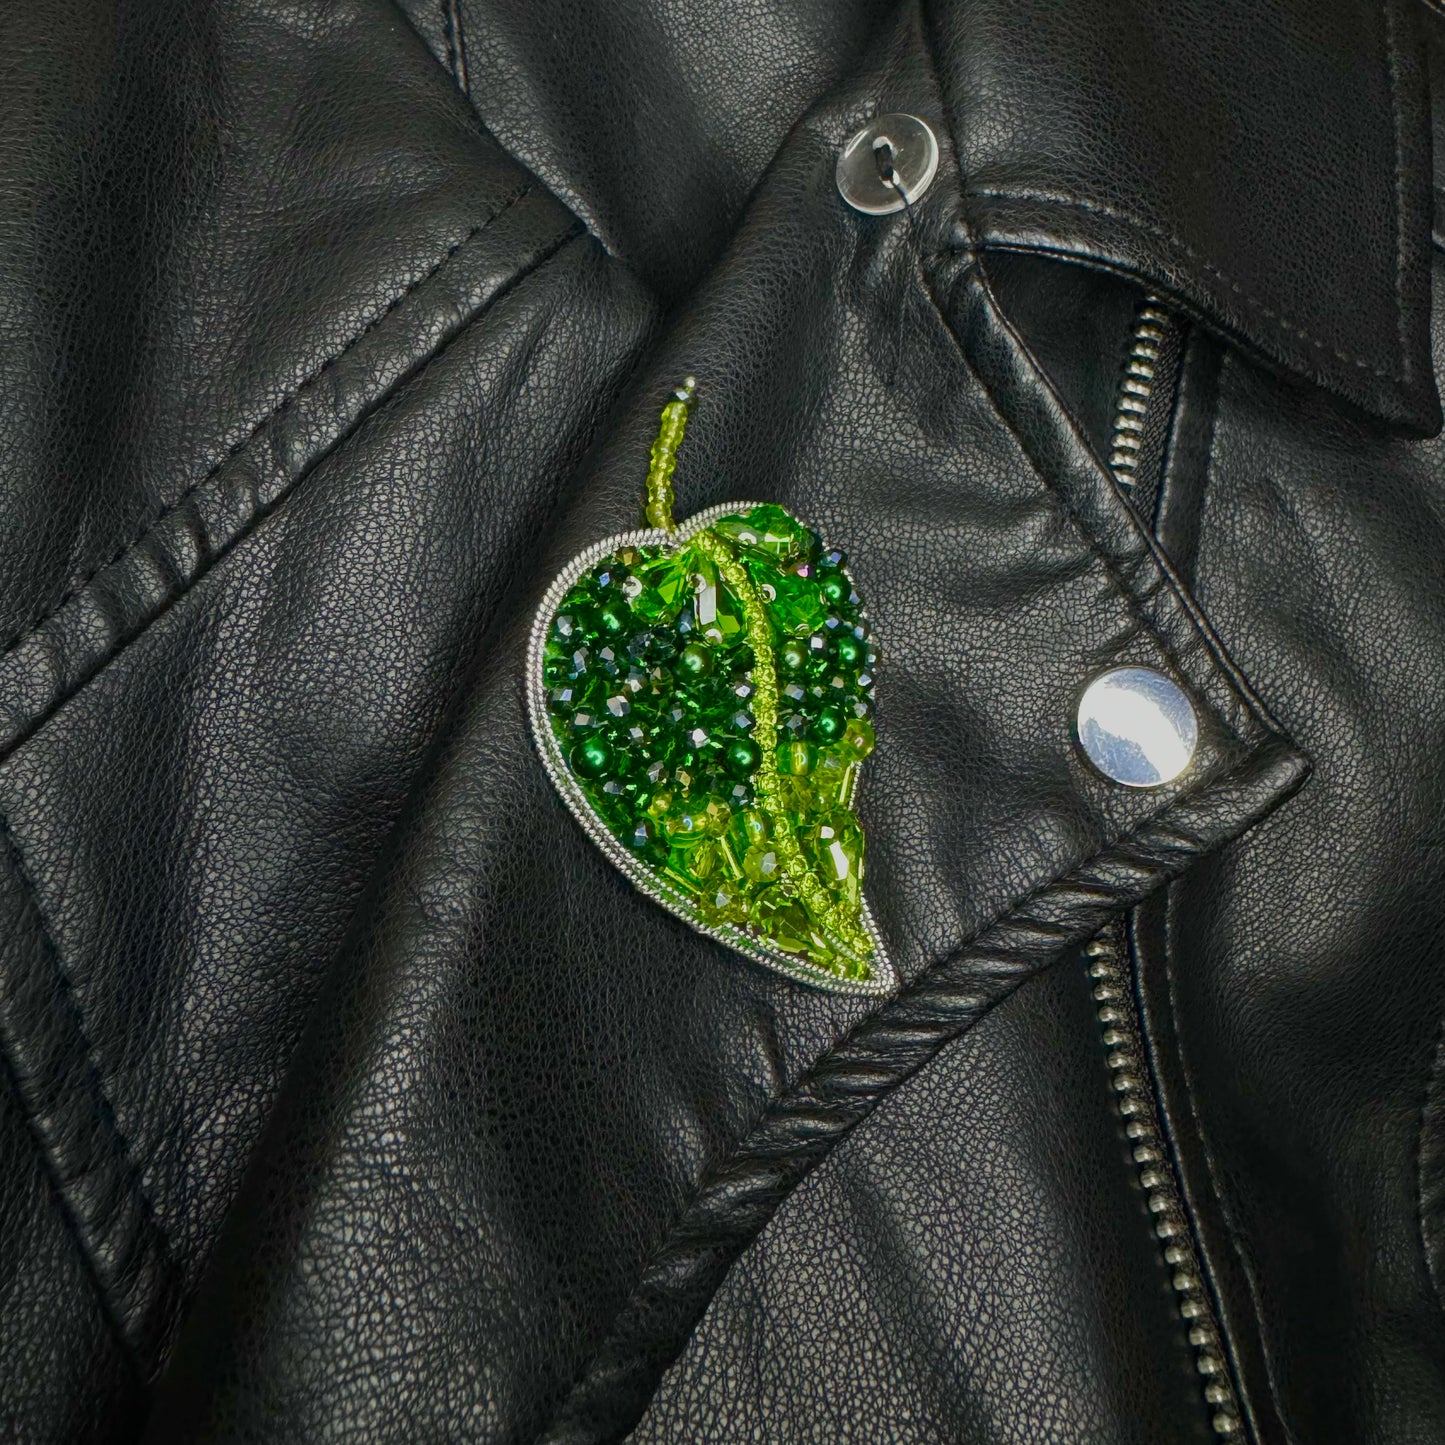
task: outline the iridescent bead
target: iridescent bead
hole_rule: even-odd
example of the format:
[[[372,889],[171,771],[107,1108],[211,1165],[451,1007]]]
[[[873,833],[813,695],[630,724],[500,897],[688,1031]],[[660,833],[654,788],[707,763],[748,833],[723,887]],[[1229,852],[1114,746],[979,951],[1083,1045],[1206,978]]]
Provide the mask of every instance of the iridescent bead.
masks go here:
[[[624,692],[606,698],[604,705],[607,712],[615,719],[624,719],[631,711],[631,702]]]
[[[736,732],[745,733],[751,731],[756,725],[756,719],[750,714],[745,711],[739,710],[729,720],[729,724]]]
[[[600,777],[610,770],[614,756],[613,751],[602,737],[593,735],[584,738],[574,747],[569,755],[569,762],[574,772],[579,776],[590,779]]]
[[[807,656],[807,670],[810,676],[819,677],[828,669],[831,659],[831,648],[829,639],[821,633],[810,635],[806,642]]]
[[[807,718],[802,713],[789,713],[781,719],[779,726],[789,738],[801,738],[806,733],[808,726]]]

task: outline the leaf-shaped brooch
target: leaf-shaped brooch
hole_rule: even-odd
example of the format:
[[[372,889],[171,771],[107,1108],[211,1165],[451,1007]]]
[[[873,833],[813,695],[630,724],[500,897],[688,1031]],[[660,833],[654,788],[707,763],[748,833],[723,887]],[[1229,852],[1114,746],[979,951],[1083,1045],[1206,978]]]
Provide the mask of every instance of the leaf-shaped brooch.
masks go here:
[[[874,646],[844,555],[777,504],[729,503],[674,524],[672,478],[693,392],[691,377],[665,407],[647,478],[646,529],[611,537],[577,556],[552,583],[535,618],[528,654],[528,705],[534,739],[559,794],[608,858],[643,892],[697,929],[756,961],[806,983],[838,992],[880,994],[895,988],[895,974],[863,894],[864,836],[853,807],[860,768],[873,748]]]

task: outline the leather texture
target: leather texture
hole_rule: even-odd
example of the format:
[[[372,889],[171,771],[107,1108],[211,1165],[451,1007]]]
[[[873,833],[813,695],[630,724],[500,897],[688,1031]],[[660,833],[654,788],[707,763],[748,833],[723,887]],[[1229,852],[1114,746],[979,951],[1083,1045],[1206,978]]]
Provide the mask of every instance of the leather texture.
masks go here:
[[[1445,473],[1437,395],[1445,321],[1433,320],[1431,80],[1442,73],[1445,16],[1398,0],[1219,0],[1207,7],[969,0],[563,5],[554,0],[205,0],[205,4],[8,8],[0,32],[0,911],[0,1437],[25,1442],[860,1441],[1195,1442],[1218,1437],[1112,1086],[1083,949],[1124,913],[1149,1075],[1244,1436],[1259,1445],[1393,1445],[1445,1438],[1445,1135],[1440,828],[1445,787]],[[584,546],[634,525],[660,403],[685,374],[699,389],[677,477],[679,515],[738,497],[781,501],[847,550],[880,645],[878,747],[864,780],[870,894],[902,984],[882,1002],[816,994],[695,935],[615,874],[553,794],[525,730],[521,673],[529,620],[550,578]],[[1124,661],[1174,675],[1202,721],[1195,766],[1160,790],[1120,789],[1082,762],[1070,726],[1083,684]],[[900,109],[927,119],[943,149],[939,177],[906,215],[860,216],[835,191],[836,154],[866,117]],[[1180,327],[1156,474],[1131,497],[1106,467],[1119,373],[1145,295]]]

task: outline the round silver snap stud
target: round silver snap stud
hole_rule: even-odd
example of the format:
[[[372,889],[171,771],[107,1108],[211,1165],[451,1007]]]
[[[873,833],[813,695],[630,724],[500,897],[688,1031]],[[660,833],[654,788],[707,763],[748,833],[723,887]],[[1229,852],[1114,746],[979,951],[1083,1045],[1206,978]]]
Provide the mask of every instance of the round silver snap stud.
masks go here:
[[[1076,726],[1078,743],[1089,761],[1102,775],[1126,787],[1151,788],[1171,782],[1187,769],[1193,759],[1198,743],[1198,719],[1191,699],[1171,678],[1154,668],[1123,665],[1100,674],[1089,683],[1079,701]]]
[[[922,119],[907,113],[889,113],[877,117],[850,138],[837,158],[835,175],[837,187],[844,200],[857,211],[875,215],[885,215],[904,210],[905,198],[910,205],[919,200],[930,186],[938,170],[939,150],[934,132]]]

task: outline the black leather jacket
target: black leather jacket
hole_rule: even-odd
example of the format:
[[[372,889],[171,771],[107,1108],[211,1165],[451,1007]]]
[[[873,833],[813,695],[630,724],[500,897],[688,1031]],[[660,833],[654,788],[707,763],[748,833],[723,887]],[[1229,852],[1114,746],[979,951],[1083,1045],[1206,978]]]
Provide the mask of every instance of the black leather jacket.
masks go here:
[[[69,7],[19,0],[0,16],[0,1433],[23,1442],[645,1442],[1418,1445],[1445,1440],[1445,450],[1440,439],[1430,81],[1445,82],[1445,14],[1420,0],[628,0],[171,0]],[[556,795],[529,737],[522,680],[532,614],[568,558],[636,524],[659,407],[689,373],[698,389],[675,480],[679,516],[742,498],[785,504],[848,553],[878,641],[876,751],[866,764],[867,891],[900,980],[886,999],[812,990],[691,929],[620,876]],[[1073,732],[1080,691],[1116,665],[1144,666],[1183,690],[1199,726],[1191,765],[1160,787],[1122,787],[1088,765]],[[894,111],[932,127],[942,163],[906,213],[865,215],[839,197],[834,166],[850,135]]]

